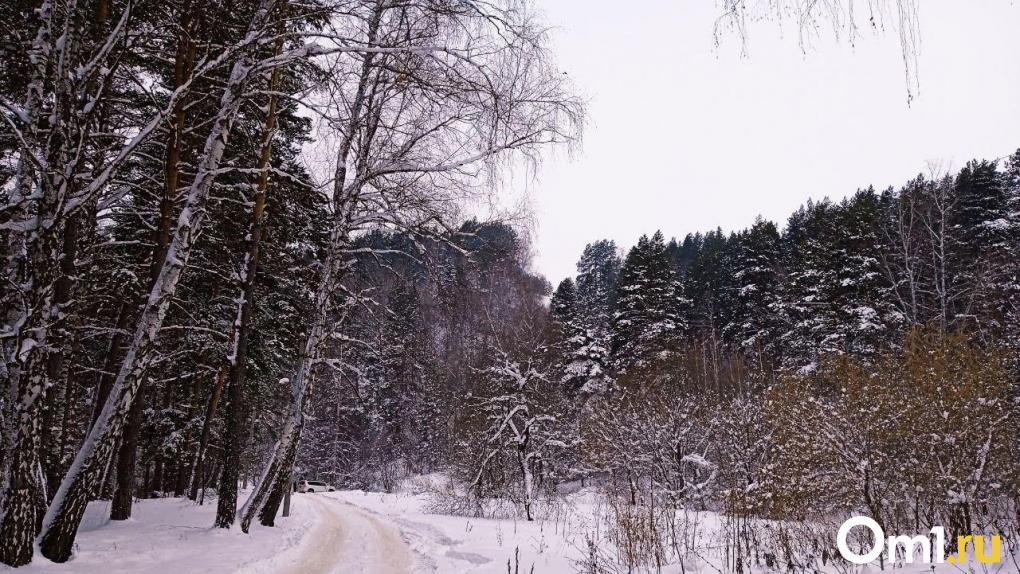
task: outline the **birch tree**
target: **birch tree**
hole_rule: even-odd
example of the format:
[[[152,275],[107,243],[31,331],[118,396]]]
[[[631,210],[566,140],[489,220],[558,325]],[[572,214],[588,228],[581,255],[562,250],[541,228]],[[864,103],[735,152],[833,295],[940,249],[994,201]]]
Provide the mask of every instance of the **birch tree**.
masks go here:
[[[6,310],[0,338],[4,353],[1,370],[9,386],[17,394],[16,425],[12,430],[12,456],[5,479],[3,499],[6,509],[0,530],[4,533],[0,551],[1,561],[15,566],[31,560],[31,540],[35,535],[45,499],[39,455],[41,409],[47,391],[62,375],[62,337],[72,281],[79,210],[95,203],[132,151],[157,127],[163,114],[157,114],[129,136],[130,114],[113,119],[103,104],[115,91],[114,87],[138,70],[124,61],[131,52],[147,53],[150,46],[146,35],[137,32],[154,24],[151,14],[129,2],[114,11],[103,1],[90,13],[73,3],[46,0],[22,22],[25,40],[5,45],[4,60],[22,64],[27,81],[0,99],[4,123],[16,144],[17,169],[0,210],[0,229],[7,243],[5,270],[10,280],[0,292]],[[6,96],[20,91],[25,95],[19,104]]]
[[[918,72],[918,52],[920,44],[919,12],[921,2],[914,0],[721,0],[722,10],[715,27],[715,37],[718,45],[727,32],[736,32],[742,43],[742,50],[746,52],[750,23],[775,17],[781,21],[792,20],[798,31],[798,41],[801,48],[807,51],[821,34],[827,30],[831,31],[837,39],[842,38],[852,44],[862,36],[862,29],[870,28],[880,32],[890,28],[898,35],[908,102],[914,98],[919,89]]]
[[[496,394],[484,399],[480,407],[490,425],[485,430],[485,445],[480,465],[471,487],[481,489],[481,481],[489,466],[501,456],[509,457],[514,468],[508,473],[519,481],[520,500],[526,520],[534,521],[534,508],[538,487],[542,479],[543,463],[549,451],[567,446],[557,434],[557,418],[539,405],[544,401],[537,396],[540,384],[549,382],[547,377],[532,362],[523,363],[514,359],[504,352],[498,352],[493,366],[486,369],[486,375],[495,379]]]
[[[139,393],[143,375],[151,359],[149,352],[154,342],[204,219],[206,198],[216,177],[235,115],[245,96],[245,87],[258,62],[253,49],[242,50],[234,63],[220,98],[219,110],[209,130],[194,180],[189,190],[163,264],[147,299],[106,404],[47,510],[40,537],[40,548],[44,556],[58,562],[66,561],[70,556],[75,535],[91,493],[102,480],[133,403]],[[263,36],[278,4],[272,0],[263,0],[254,11],[243,44],[250,46]]]
[[[331,321],[332,293],[344,280],[346,253],[353,237],[367,229],[381,227],[424,233],[445,228],[464,201],[484,196],[489,180],[483,176],[520,154],[529,157],[541,146],[573,141],[580,123],[581,106],[568,91],[564,79],[549,67],[544,49],[545,35],[533,24],[526,4],[516,2],[480,3],[466,1],[453,4],[425,2],[397,5],[374,2],[358,3],[352,13],[358,17],[336,25],[335,37],[357,37],[357,44],[369,47],[362,53],[327,63],[355,73],[330,75],[338,80],[328,86],[328,104],[337,141],[333,175],[331,236],[307,337],[290,378],[293,400],[292,413],[253,493],[242,510],[242,529],[247,531],[254,516],[273,517],[272,492],[281,488],[293,462],[304,422],[304,406],[318,349],[339,322]],[[359,38],[342,29],[340,25],[364,31]]]

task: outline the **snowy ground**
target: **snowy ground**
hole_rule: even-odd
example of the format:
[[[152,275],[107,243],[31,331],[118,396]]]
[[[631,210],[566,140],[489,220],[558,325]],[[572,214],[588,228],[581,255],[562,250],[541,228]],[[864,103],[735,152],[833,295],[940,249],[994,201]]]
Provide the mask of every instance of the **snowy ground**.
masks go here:
[[[315,506],[301,497],[295,497],[291,517],[278,519],[276,528],[252,528],[252,535],[245,535],[237,528],[227,531],[212,528],[216,503],[199,506],[186,499],[166,499],[142,500],[135,503],[132,519],[127,521],[108,521],[109,502],[101,501],[90,504],[76,541],[74,556],[65,564],[54,564],[37,554],[32,564],[16,570],[17,574],[55,573],[66,574],[124,574],[146,572],[182,573],[243,572],[254,574],[267,574],[279,571],[273,566],[280,556],[301,551],[314,528],[321,520]]]
[[[384,574],[420,571],[410,548],[402,539],[400,529],[340,500],[328,499],[321,495],[294,495],[289,518],[277,518],[275,528],[253,527],[250,535],[242,534],[238,528],[228,531],[211,528],[216,504],[202,506],[180,499],[143,500],[136,503],[132,520],[121,522],[107,520],[109,502],[96,502],[90,505],[77,540],[74,557],[66,564],[56,564],[38,556],[31,565],[16,570],[17,574],[122,574],[148,572],[170,573],[311,574],[370,572]]]
[[[421,494],[384,494],[351,491],[326,494],[294,494],[291,518],[278,518],[275,529],[253,526],[251,535],[211,528],[216,504],[200,506],[181,498],[137,501],[132,520],[121,522],[107,521],[108,502],[92,502],[86,514],[72,560],[64,564],[51,563],[38,555],[32,564],[15,571],[19,574],[121,574],[145,572],[275,574],[436,572],[442,574],[506,572],[508,561],[522,573],[567,573],[575,572],[573,558],[581,555],[572,535],[579,515],[563,513],[543,521],[489,520],[427,514],[428,496]]]
[[[414,572],[434,572],[438,574],[485,573],[506,573],[510,563],[510,572],[530,573],[572,573],[577,571],[576,561],[583,556],[583,533],[590,519],[584,511],[575,506],[561,508],[544,520],[530,522],[519,520],[496,520],[428,514],[428,497],[418,494],[385,494],[356,491],[344,491],[326,495],[357,508],[363,513],[398,527],[417,558]]]
[[[276,528],[253,527],[250,535],[210,528],[216,505],[199,506],[182,499],[143,500],[137,503],[132,521],[107,522],[108,502],[95,502],[89,507],[71,562],[56,565],[38,556],[32,565],[17,570],[17,574],[114,574],[148,572],[170,573],[313,574],[386,574],[427,572],[441,574],[495,573],[568,574],[582,571],[582,562],[589,552],[588,537],[598,540],[599,553],[609,558],[612,554],[606,543],[605,504],[592,492],[574,493],[561,502],[541,508],[542,520],[480,519],[429,513],[433,499],[413,486],[396,495],[350,491],[322,494],[301,494],[293,496],[292,517],[278,519]],[[661,573],[720,574],[723,570],[721,551],[707,533],[719,527],[718,514],[696,513],[697,560],[663,566]],[[938,574],[989,574],[1018,572],[1008,555],[1001,567],[979,568],[942,565],[933,570]],[[915,564],[898,569],[905,574],[933,573],[930,566]],[[833,570],[830,574],[864,574],[873,568]]]

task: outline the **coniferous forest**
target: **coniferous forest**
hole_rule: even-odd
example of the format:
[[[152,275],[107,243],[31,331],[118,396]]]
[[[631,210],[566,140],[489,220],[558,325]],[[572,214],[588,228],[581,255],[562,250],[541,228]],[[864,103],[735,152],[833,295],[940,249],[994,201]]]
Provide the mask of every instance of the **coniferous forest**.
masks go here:
[[[555,285],[533,269],[531,236],[514,221],[479,216],[466,207],[492,199],[498,174],[578,141],[586,108],[552,58],[545,29],[524,2],[264,0],[232,3],[14,0],[0,5],[0,114],[0,230],[3,393],[0,397],[0,563],[70,560],[84,515],[100,500],[110,521],[127,521],[140,501],[175,497],[217,509],[208,527],[254,529],[278,522],[296,481],[319,480],[341,489],[393,493],[415,476],[443,476],[428,492],[432,512],[460,516],[545,520],[560,497],[579,488],[597,488],[609,509],[610,528],[588,540],[578,572],[644,571],[689,559],[696,529],[687,513],[719,513],[726,569],[810,572],[832,560],[832,526],[851,513],[867,513],[891,533],[945,526],[951,535],[994,531],[1015,540],[1020,525],[1020,152],[878,188],[824,189],[781,222],[758,218],[739,230],[650,229],[630,246],[594,236],[577,258],[576,273]]]
[[[780,225],[759,218],[744,230],[699,232],[668,241],[656,230],[625,251],[607,239],[590,242],[578,258],[576,275],[551,290],[545,279],[527,273],[527,245],[508,227],[467,222],[470,258],[448,249],[436,255],[437,273],[425,275],[417,263],[361,260],[391,315],[364,309],[352,316],[350,335],[366,352],[347,347],[355,377],[336,377],[320,388],[300,465],[305,471],[361,488],[386,490],[404,475],[451,470],[469,487],[456,507],[482,513],[481,500],[508,497],[528,516],[534,500],[560,483],[606,479],[623,488],[632,502],[665,495],[672,504],[724,509],[738,516],[805,518],[865,507],[888,524],[943,523],[965,532],[1008,520],[1018,491],[1016,353],[1020,331],[1020,218],[1020,152],[1001,162],[974,160],[956,172],[935,178],[920,176],[895,189],[862,189],[841,201],[809,201]],[[372,241],[401,242],[400,236],[377,236]]]

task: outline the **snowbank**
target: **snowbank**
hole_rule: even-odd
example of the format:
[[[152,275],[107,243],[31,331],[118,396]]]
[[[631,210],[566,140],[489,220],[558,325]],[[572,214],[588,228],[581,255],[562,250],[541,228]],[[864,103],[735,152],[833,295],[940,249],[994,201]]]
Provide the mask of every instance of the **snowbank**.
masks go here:
[[[253,525],[250,535],[243,534],[238,526],[228,531],[212,528],[216,503],[200,506],[186,499],[163,499],[141,500],[135,503],[132,519],[127,521],[108,521],[109,501],[96,501],[89,505],[78,535],[73,558],[64,564],[56,564],[37,554],[32,564],[13,571],[1,565],[0,570],[20,574],[52,573],[69,574],[133,574],[145,572],[186,573],[190,574],[209,573],[221,574],[241,570],[253,574],[275,572],[273,557],[300,546],[305,535],[319,517],[300,496],[294,496],[290,518],[277,518],[274,529]]]
[[[418,561],[417,571],[443,574],[506,573],[510,563],[510,571],[545,573],[572,573],[577,571],[577,561],[583,559],[585,544],[584,536],[592,526],[592,512],[588,505],[577,502],[548,511],[546,519],[529,522],[522,520],[500,520],[428,514],[429,499],[427,495],[410,493],[383,494],[358,491],[343,491],[325,495],[359,507],[364,511],[400,528],[404,539],[414,552]]]

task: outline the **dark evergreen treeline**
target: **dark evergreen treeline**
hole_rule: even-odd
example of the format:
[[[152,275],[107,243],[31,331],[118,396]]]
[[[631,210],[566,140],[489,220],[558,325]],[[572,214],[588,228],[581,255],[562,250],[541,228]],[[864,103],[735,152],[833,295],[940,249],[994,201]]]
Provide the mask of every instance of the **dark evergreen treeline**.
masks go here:
[[[918,330],[959,335],[986,352],[1015,349],[1020,341],[1020,213],[1020,152],[1004,162],[971,161],[959,173],[934,179],[919,176],[899,189],[861,190],[843,200],[810,202],[793,213],[783,228],[760,218],[748,228],[728,235],[718,230],[666,241],[661,231],[641,238],[624,256],[612,240],[590,242],[577,262],[577,276],[563,280],[551,294],[544,280],[528,272],[527,245],[510,227],[467,223],[451,241],[419,244],[421,257],[407,257],[409,238],[375,233],[362,239],[375,247],[355,263],[360,291],[373,303],[353,305],[342,338],[331,347],[332,374],[319,384],[308,445],[298,461],[302,473],[365,488],[390,488],[405,474],[450,469],[481,497],[510,494],[527,507],[542,484],[595,475],[620,466],[632,452],[606,453],[652,433],[645,426],[662,424],[663,441],[679,440],[655,409],[713,409],[728,404],[723,421],[735,428],[759,423],[749,413],[763,409],[767,394],[797,375],[831,380],[834,359],[858,361],[863,370],[895,359]],[[618,409],[637,409],[624,417]]]
[[[869,360],[882,352],[898,348],[909,331],[921,326],[966,333],[987,344],[1020,345],[1020,197],[1020,151],[1004,162],[972,161],[958,173],[934,179],[920,176],[898,189],[863,189],[841,201],[811,201],[791,215],[784,227],[758,218],[750,228],[727,234],[720,230],[692,234],[666,242],[661,231],[644,237],[621,259],[610,242],[590,243],[579,262],[577,279],[565,279],[553,296],[553,312],[572,334],[569,353],[579,359],[567,364],[565,377],[580,386],[612,372],[620,384],[646,379],[656,366],[675,360],[708,373],[713,390],[731,392],[746,384],[747,364],[755,364],[759,373],[813,368],[823,355],[844,354]],[[593,290],[593,276],[607,279]],[[610,310],[592,318],[591,308]]]

